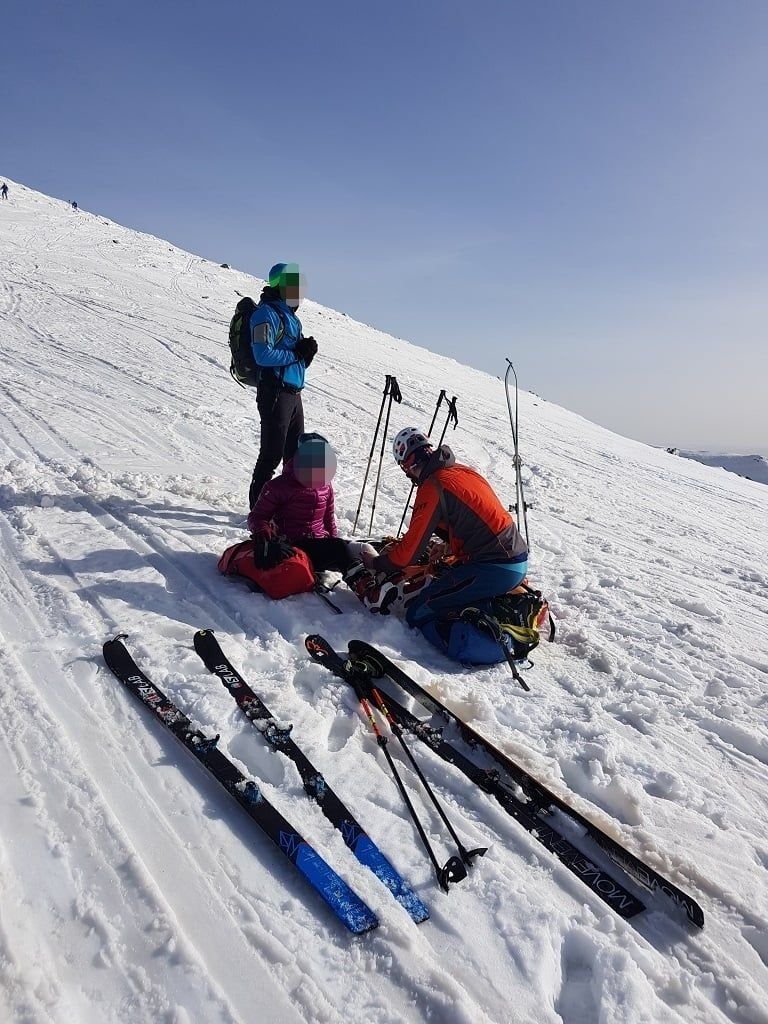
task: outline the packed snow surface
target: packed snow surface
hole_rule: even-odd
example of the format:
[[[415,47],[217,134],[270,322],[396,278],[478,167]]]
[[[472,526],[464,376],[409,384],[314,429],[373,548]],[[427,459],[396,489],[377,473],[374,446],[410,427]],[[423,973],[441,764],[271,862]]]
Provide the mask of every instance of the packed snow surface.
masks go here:
[[[245,535],[246,495],[259,437],[255,395],[236,386],[228,375],[227,326],[239,293],[257,295],[262,282],[12,183],[10,199],[0,205],[0,545],[0,1020],[49,1024],[230,1024],[234,1022],[535,1022],[539,1023],[768,1022],[768,817],[766,813],[768,638],[768,491],[765,486],[629,441],[524,391],[520,395],[520,437],[531,530],[531,579],[548,594],[558,623],[557,642],[537,650],[524,694],[504,666],[472,671],[450,663],[396,619],[369,617],[343,585],[335,592],[345,614],[337,617],[313,594],[273,603],[216,573],[217,554]],[[351,691],[305,655],[303,640],[320,631],[340,650],[352,636],[374,641],[487,737],[702,903],[706,928],[696,930],[660,895],[645,894],[647,912],[623,922],[496,804],[422,746],[416,751],[466,846],[490,848],[465,881],[442,893]],[[389,436],[405,425],[427,426],[440,388],[458,397],[459,426],[446,436],[459,458],[486,474],[505,501],[514,494],[513,453],[502,382],[305,301],[300,316],[321,347],[304,394],[307,425],[328,435],[338,450],[337,501],[342,532],[351,530],[386,373],[397,374],[404,400],[393,408]],[[354,939],[235,803],[104,667],[101,644],[120,630],[145,670],[250,777],[373,908],[382,922],[376,931]],[[418,927],[353,855],[302,788],[294,766],[269,749],[191,648],[199,627],[212,627],[229,655],[430,907],[431,919]],[[396,531],[408,483],[385,453],[374,533]],[[423,805],[409,768],[395,754],[439,853],[453,853],[436,816]],[[265,266],[292,253],[264,253]]]

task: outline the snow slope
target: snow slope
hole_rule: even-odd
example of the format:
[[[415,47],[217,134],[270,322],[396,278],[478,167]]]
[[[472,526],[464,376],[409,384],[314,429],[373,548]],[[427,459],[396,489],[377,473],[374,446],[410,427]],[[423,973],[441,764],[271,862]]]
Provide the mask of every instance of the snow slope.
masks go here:
[[[530,509],[533,577],[549,594],[559,625],[558,643],[538,650],[526,695],[503,667],[471,672],[450,664],[396,620],[372,618],[340,587],[338,617],[311,594],[273,604],[216,575],[217,553],[241,536],[258,424],[254,397],[229,379],[225,327],[239,293],[258,294],[259,281],[14,184],[11,202],[0,204],[0,895],[0,1019],[17,1022],[323,1022],[678,1022],[768,1022],[768,826],[766,811],[768,636],[767,488],[622,438],[540,398],[521,392],[521,443]],[[690,927],[655,896],[634,923],[622,922],[496,805],[427,751],[421,758],[467,845],[491,847],[465,882],[442,894],[349,691],[304,654],[303,638],[317,630],[341,649],[353,635],[376,642],[523,764],[700,900],[707,920],[703,932]],[[350,530],[386,373],[396,373],[404,395],[389,428],[427,424],[440,388],[459,396],[459,428],[446,439],[506,497],[513,493],[510,435],[501,381],[305,302],[301,318],[321,344],[304,400],[308,424],[330,436],[340,453],[337,492],[342,529]],[[353,940],[235,805],[113,679],[102,662],[101,644],[120,629],[149,673],[251,776],[381,916],[378,931]],[[353,856],[303,791],[293,766],[268,750],[191,649],[192,633],[210,626],[239,666],[431,908],[431,920],[417,927]],[[406,495],[406,481],[386,458],[375,529],[396,530]],[[431,837],[448,856],[439,823],[424,809]]]

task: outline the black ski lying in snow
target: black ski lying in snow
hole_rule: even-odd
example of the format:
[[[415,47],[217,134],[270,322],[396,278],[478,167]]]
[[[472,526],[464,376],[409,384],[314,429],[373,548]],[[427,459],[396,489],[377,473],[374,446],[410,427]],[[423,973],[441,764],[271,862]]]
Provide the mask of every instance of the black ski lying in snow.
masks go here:
[[[351,640],[349,644],[349,656],[353,664],[371,675],[385,676],[446,723],[452,723],[470,747],[483,751],[493,762],[496,770],[509,780],[505,784],[518,787],[524,794],[527,802],[528,813],[536,816],[538,828],[547,827],[541,818],[558,811],[584,829],[591,840],[630,877],[651,892],[660,892],[679,908],[693,924],[703,928],[704,918],[702,909],[696,900],[628,850],[591,821],[560,798],[480,735],[373,646],[361,640]]]
[[[307,794],[318,803],[324,814],[341,833],[346,844],[358,860],[372,871],[383,883],[414,920],[419,923],[429,918],[429,912],[426,906],[392,865],[299,747],[290,735],[292,726],[279,724],[264,703],[225,656],[214,633],[209,630],[199,630],[194,637],[194,648],[211,673],[217,676],[255,728],[261,733],[268,744],[292,760],[296,766]]]
[[[461,771],[484,791],[496,797],[502,807],[536,838],[546,849],[555,854],[568,869],[623,918],[631,918],[646,908],[644,904],[567,840],[558,830],[537,817],[537,808],[530,806],[514,792],[513,788],[503,782],[498,771],[483,769],[471,761],[465,754],[442,738],[442,730],[430,727],[428,723],[421,722],[388,694],[386,700],[388,709],[401,728],[408,731],[425,743],[438,755]],[[305,644],[311,658],[357,689],[373,691],[373,678],[381,678],[383,671],[374,676],[368,664],[335,652],[324,638],[316,635],[307,637]]]
[[[374,929],[379,923],[375,915],[325,861],[266,799],[254,781],[247,778],[217,747],[218,737],[206,737],[190,720],[140,669],[119,636],[103,644],[105,663],[114,674],[200,762],[208,771],[234,798],[319,894],[350,931],[357,934]]]

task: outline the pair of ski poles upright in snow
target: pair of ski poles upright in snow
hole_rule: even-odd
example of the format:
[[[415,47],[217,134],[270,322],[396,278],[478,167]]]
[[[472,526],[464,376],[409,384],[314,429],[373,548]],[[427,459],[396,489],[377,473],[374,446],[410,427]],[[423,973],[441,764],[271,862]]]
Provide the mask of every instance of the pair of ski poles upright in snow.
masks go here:
[[[402,403],[402,396],[396,377],[388,374],[385,381],[385,385],[362,486],[352,530],[356,530],[363,502],[365,491],[378,441],[382,418],[384,418],[384,428],[381,438],[378,463],[374,487],[368,534],[372,534],[375,511],[383,459],[388,433],[392,402]],[[449,423],[453,422],[454,429],[459,424],[456,409],[457,397],[448,398],[444,388],[440,393],[426,436],[430,438],[441,404],[446,401],[448,408],[447,416],[437,446],[442,445]],[[414,488],[412,484],[398,530],[398,537],[402,529]]]
[[[379,434],[382,417],[386,408],[385,420],[381,443],[368,532],[369,537],[372,533],[375,510],[382,465],[389,424],[392,402],[402,403],[402,395],[396,377],[387,373],[384,391],[372,442],[352,530],[353,534],[355,534],[364,496],[366,486]]]

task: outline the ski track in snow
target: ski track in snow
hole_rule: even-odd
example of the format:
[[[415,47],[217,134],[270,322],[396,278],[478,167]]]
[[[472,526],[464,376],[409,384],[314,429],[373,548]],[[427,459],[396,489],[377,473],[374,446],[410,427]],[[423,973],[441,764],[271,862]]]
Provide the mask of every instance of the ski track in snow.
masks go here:
[[[767,489],[619,437],[533,395],[521,392],[521,439],[533,550],[532,579],[546,590],[558,621],[558,643],[540,647],[525,695],[501,666],[472,672],[450,664],[395,620],[370,618],[341,586],[337,618],[313,595],[272,604],[216,574],[216,556],[243,533],[247,487],[259,432],[254,396],[235,387],[227,375],[226,323],[239,293],[258,295],[258,281],[16,185],[0,222],[0,544],[0,736],[4,766],[0,818],[0,1018],[22,1022],[414,1021],[483,1022],[768,1022],[768,828],[766,824],[768,613]],[[707,920],[703,932],[691,929],[659,897],[640,893],[650,909],[630,925],[618,919],[495,803],[423,747],[414,747],[466,845],[490,847],[461,885],[441,894],[350,691],[304,655],[303,638],[316,630],[342,650],[353,635],[380,645],[419,680],[544,782],[700,900]],[[428,423],[440,388],[458,396],[459,425],[445,440],[507,495],[515,489],[504,387],[498,381],[306,301],[301,319],[322,346],[306,391],[307,424],[326,433],[338,449],[337,501],[342,532],[350,532],[386,372],[397,372],[405,401],[393,408],[391,428]],[[219,744],[376,911],[382,926],[370,935],[352,939],[293,869],[186,751],[125,692],[102,664],[101,643],[124,630],[143,669]],[[295,767],[267,748],[191,649],[191,635],[199,627],[215,628],[226,652],[281,720],[294,722],[294,737],[430,907],[431,920],[416,927],[305,796]],[[375,530],[396,532],[408,488],[387,456],[381,475]],[[447,855],[441,824],[419,799],[430,838]],[[418,792],[411,770],[399,760],[409,788]]]

